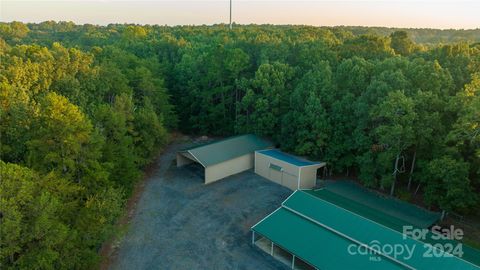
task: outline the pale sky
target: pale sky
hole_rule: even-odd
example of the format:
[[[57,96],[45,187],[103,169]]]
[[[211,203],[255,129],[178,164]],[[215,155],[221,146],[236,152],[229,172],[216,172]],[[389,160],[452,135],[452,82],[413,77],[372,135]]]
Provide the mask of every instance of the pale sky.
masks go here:
[[[291,0],[233,0],[233,21],[242,24],[301,24],[321,26],[351,25],[423,28],[462,28],[467,29],[480,28],[480,0],[443,1],[427,0],[420,1],[404,0],[356,0],[344,1],[322,0],[299,1]],[[214,24],[228,21],[229,0],[151,0],[143,1],[121,0],[58,0],[54,1],[36,0],[0,0],[0,21],[42,22],[47,20],[64,21],[72,21],[78,24],[87,23],[105,25],[109,23],[126,23],[172,25],[189,25]]]

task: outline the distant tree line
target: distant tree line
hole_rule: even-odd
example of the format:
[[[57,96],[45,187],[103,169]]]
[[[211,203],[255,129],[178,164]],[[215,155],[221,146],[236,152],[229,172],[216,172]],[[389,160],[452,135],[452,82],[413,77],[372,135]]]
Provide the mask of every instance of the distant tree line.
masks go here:
[[[351,32],[355,35],[370,34],[374,34],[388,36],[394,32],[398,32],[400,31],[408,34],[415,43],[430,45],[440,44],[447,44],[460,42],[479,43],[480,41],[480,27],[475,29],[433,29],[425,28],[421,29],[409,28],[399,28],[377,27],[361,27],[357,26],[353,27],[347,26],[342,27],[338,27]]]
[[[231,32],[226,25],[173,27],[114,24],[103,27],[51,21],[38,24],[0,23],[0,130],[1,134],[0,191],[0,264],[1,268],[76,269],[93,268],[98,262],[98,250],[102,242],[111,236],[112,227],[143,168],[167,141],[168,131],[177,129],[188,134],[229,135],[250,132],[269,138],[287,151],[328,163],[328,173],[356,176],[363,184],[405,199],[417,195],[422,197],[425,204],[436,209],[466,213],[478,213],[480,184],[480,50],[478,31],[396,30],[387,28],[236,25]]]

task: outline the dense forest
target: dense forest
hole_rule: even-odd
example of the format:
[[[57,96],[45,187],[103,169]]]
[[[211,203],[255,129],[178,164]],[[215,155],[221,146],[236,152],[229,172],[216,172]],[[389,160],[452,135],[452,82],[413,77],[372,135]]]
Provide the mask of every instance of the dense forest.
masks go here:
[[[286,151],[327,162],[328,176],[339,174],[357,178],[365,185],[407,200],[419,196],[425,205],[433,209],[464,214],[478,213],[480,182],[480,56],[480,31],[412,29],[400,30],[386,28],[235,25],[231,32],[226,25],[200,26],[77,25],[68,22],[31,24],[0,23],[0,132],[1,136],[0,187],[0,268],[5,269],[87,269],[97,266],[99,247],[111,234],[136,181],[142,176],[142,170],[168,141],[170,132],[178,130],[186,134],[222,136],[250,132],[269,138]]]
[[[375,27],[362,27],[354,26],[356,27],[342,26],[343,29],[351,32],[356,35],[367,34],[374,34],[387,36],[397,31],[406,32],[411,39],[416,43],[429,44],[437,44],[441,43],[445,44],[459,42],[480,43],[480,28],[474,29],[462,29],[458,30],[446,29],[444,30],[423,28],[425,29],[399,28]]]

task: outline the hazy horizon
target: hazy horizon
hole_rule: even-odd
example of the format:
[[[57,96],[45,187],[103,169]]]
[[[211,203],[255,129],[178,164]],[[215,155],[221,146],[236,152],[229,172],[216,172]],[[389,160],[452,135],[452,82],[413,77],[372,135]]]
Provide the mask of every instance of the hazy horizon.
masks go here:
[[[330,26],[356,26],[412,28],[457,29],[480,29],[480,1],[434,1],[430,0],[416,1],[381,0],[367,1],[361,0],[339,1],[313,1],[233,0],[233,21],[238,24],[260,24]],[[50,20],[59,21],[72,21],[77,24],[86,24],[107,25],[111,23],[124,23],[168,25],[207,25],[228,23],[229,0],[151,0],[147,1],[115,0],[89,0],[85,1],[67,0],[46,1],[42,0],[8,0],[0,2],[0,22],[21,21],[27,23],[37,23]]]

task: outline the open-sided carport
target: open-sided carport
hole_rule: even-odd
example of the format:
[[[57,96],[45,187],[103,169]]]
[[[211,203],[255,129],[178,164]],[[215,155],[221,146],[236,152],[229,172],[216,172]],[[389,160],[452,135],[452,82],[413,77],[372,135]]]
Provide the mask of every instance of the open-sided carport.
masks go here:
[[[202,145],[187,149],[177,152],[177,167],[183,166],[195,162],[201,164],[204,169],[204,182],[207,184],[237,173],[253,168],[254,154],[255,151],[272,147],[272,143],[252,134],[246,134],[225,139]]]
[[[424,269],[451,270],[449,269],[479,270],[480,268],[473,263],[451,254],[428,243],[411,238],[397,231],[324,200],[305,191],[297,190],[276,210],[252,227],[252,243],[282,261],[290,264],[293,269],[299,269],[297,259],[303,269]],[[411,253],[404,252],[399,254],[393,253],[393,249],[399,246],[408,247]],[[430,248],[437,256],[427,257]]]

